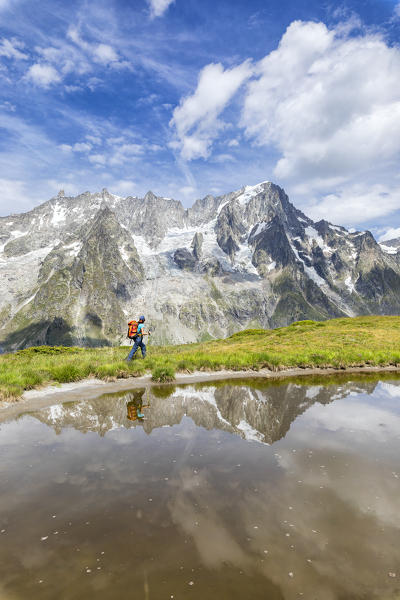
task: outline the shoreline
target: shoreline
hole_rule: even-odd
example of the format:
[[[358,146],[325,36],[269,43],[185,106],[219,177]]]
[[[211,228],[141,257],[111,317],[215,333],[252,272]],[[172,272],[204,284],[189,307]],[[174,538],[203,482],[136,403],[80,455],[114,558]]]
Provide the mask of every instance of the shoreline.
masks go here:
[[[177,373],[174,381],[167,383],[153,382],[150,375],[117,379],[113,381],[106,381],[94,378],[56,385],[47,385],[43,387],[25,391],[20,400],[0,403],[0,423],[19,415],[51,406],[55,404],[93,399],[103,394],[126,391],[140,387],[169,386],[202,383],[225,380],[238,379],[282,379],[301,376],[314,376],[356,374],[400,373],[400,367],[394,366],[362,366],[364,367],[334,368],[290,368],[277,371],[273,371],[268,369],[235,371],[226,370],[214,371],[198,371],[191,373]]]

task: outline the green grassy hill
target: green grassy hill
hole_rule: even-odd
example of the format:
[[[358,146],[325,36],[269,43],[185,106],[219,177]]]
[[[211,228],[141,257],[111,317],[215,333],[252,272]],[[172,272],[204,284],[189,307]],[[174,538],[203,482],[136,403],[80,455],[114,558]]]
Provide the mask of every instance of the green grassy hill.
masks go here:
[[[70,382],[93,376],[104,379],[129,377],[151,372],[155,381],[172,381],[176,372],[188,372],[198,370],[256,370],[267,368],[277,371],[293,367],[327,367],[342,368],[370,365],[381,366],[400,365],[400,316],[365,316],[363,317],[334,319],[322,322],[300,321],[289,326],[272,330],[249,330],[237,333],[226,339],[176,346],[156,347],[148,344],[148,355],[144,361],[138,357],[128,364],[123,361],[130,348],[124,347],[87,349],[79,348],[41,346],[22,350],[14,354],[0,355],[0,400],[18,398],[26,390],[51,382]]]

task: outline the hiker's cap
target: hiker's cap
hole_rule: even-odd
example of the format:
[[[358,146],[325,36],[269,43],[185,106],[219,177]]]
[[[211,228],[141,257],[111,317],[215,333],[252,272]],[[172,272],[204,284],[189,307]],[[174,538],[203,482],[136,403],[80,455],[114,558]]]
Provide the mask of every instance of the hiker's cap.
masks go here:
[[[139,317],[139,321],[143,321],[144,322],[145,321],[145,317],[143,315]]]

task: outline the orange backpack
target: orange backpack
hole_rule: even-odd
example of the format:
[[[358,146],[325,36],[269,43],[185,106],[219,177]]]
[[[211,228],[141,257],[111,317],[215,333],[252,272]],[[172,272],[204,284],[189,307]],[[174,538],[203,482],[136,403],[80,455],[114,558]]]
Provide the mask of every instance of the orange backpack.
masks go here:
[[[128,332],[127,336],[129,339],[133,339],[136,337],[137,333],[138,325],[139,325],[138,321],[133,320],[129,322],[128,323]]]

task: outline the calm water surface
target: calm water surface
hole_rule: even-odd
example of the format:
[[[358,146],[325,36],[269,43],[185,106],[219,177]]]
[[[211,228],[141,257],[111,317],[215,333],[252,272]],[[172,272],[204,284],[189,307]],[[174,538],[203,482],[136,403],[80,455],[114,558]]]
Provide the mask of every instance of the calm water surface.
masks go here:
[[[95,400],[56,405],[0,425],[0,600],[39,599],[230,599],[389,600],[400,599],[400,385],[398,381],[362,381],[308,386],[291,383],[275,386],[258,381],[135,391],[99,397]]]

